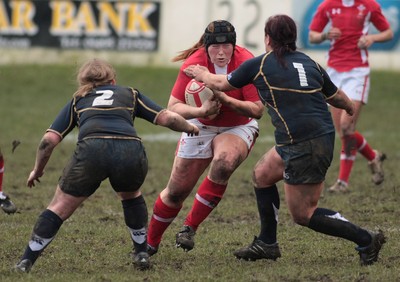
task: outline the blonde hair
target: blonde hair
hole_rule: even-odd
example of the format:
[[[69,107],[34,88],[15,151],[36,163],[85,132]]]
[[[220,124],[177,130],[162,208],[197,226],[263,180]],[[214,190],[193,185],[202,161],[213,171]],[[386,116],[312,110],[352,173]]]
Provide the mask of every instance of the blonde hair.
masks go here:
[[[116,72],[112,65],[105,61],[100,59],[95,58],[88,61],[81,66],[78,71],[77,78],[78,88],[76,92],[75,92],[73,96],[76,97],[80,96],[83,97],[89,92],[93,89],[99,86],[104,85],[110,84],[112,80],[116,78]]]

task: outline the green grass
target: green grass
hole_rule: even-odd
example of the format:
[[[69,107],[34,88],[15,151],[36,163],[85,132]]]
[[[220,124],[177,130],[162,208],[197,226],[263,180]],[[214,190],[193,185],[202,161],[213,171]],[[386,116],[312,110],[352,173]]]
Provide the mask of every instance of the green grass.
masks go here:
[[[218,207],[200,227],[196,236],[196,245],[193,251],[186,253],[174,247],[174,237],[192,203],[194,193],[188,198],[182,211],[166,232],[158,254],[152,257],[153,269],[145,272],[136,271],[132,266],[130,257],[131,243],[123,218],[121,205],[107,182],[64,223],[55,239],[44,252],[35,265],[30,274],[22,275],[10,271],[23,252],[37,217],[51,200],[59,176],[75,145],[73,138],[64,140],[55,150],[40,184],[32,189],[26,187],[25,182],[34,164],[36,149],[41,137],[60,109],[70,98],[75,89],[75,66],[29,66],[0,66],[0,145],[5,156],[6,166],[4,189],[12,198],[19,209],[19,213],[8,216],[0,211],[0,281],[225,281],[400,281],[399,175],[397,170],[400,158],[398,114],[399,105],[398,84],[399,73],[387,72],[373,72],[370,103],[363,110],[358,128],[366,137],[372,146],[384,151],[388,156],[385,166],[386,181],[376,188],[371,182],[366,160],[359,156],[354,167],[350,184],[351,193],[344,195],[325,194],[319,205],[336,210],[353,222],[372,230],[383,229],[388,238],[377,264],[369,267],[360,267],[354,243],[326,236],[296,225],[290,220],[280,183],[281,205],[278,232],[278,238],[283,256],[275,262],[269,261],[248,262],[236,260],[232,254],[234,250],[252,241],[254,235],[258,235],[259,222],[252,185],[250,179],[252,167],[264,151],[272,146],[272,129],[267,113],[260,122],[261,135],[250,156],[234,174],[224,198]],[[136,123],[139,134],[143,136],[149,159],[149,174],[142,188],[150,213],[155,199],[168,181],[176,144],[172,141],[153,141],[150,134],[169,133],[169,131],[138,119]],[[166,104],[178,70],[172,69],[152,69],[117,66],[119,84],[135,87],[162,105]],[[339,140],[337,139],[335,159],[327,176],[327,185],[333,184],[337,176]],[[12,155],[10,142],[18,138],[22,143]]]

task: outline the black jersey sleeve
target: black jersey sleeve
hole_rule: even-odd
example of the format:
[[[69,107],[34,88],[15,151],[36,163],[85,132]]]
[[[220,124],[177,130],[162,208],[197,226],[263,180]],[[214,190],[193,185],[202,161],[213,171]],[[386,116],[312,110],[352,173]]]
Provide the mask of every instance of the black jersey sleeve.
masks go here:
[[[325,69],[318,65],[320,69],[323,79],[324,82],[322,88],[322,93],[324,94],[325,98],[328,98],[335,95],[337,93],[338,89],[336,85],[332,82],[329,76],[325,70]]]
[[[70,132],[72,131],[77,124],[76,123],[76,118],[74,112],[74,100],[71,100],[70,102],[65,105],[59,113],[54,121],[50,126],[48,130],[48,131],[52,131],[58,133],[63,138]]]
[[[259,72],[260,70],[260,65],[262,57],[263,56],[257,56],[259,57],[252,58],[244,62],[236,69],[229,74],[228,75],[228,80],[229,84],[236,88],[242,88],[242,87],[247,85],[253,83],[253,81]]]
[[[236,69],[229,74],[228,75],[227,79],[228,79],[229,84],[236,88],[241,88],[247,85],[252,83],[257,74],[259,70],[259,64],[257,63],[259,59],[258,57],[247,60],[247,61],[244,62]]]
[[[140,118],[144,119],[150,122],[155,123],[156,118],[159,112],[161,112],[164,108],[159,105],[153,101],[148,97],[139,92],[136,88],[134,92],[137,92],[137,103],[136,116]]]

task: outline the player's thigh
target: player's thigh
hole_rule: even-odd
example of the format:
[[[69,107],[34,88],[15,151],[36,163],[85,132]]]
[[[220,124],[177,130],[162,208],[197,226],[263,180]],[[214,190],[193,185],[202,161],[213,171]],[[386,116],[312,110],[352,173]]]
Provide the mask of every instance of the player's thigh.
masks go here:
[[[293,185],[285,183],[284,185],[285,195],[285,199],[289,210],[294,221],[299,224],[303,225],[307,225],[314,211],[317,207],[321,192],[323,188],[323,183],[307,184]]]
[[[197,182],[200,177],[211,162],[211,158],[201,159],[203,158],[195,159],[191,159],[183,158],[176,156],[173,165],[169,181],[167,187],[171,193],[180,193],[189,192],[193,189]]]
[[[87,199],[87,197],[78,197],[67,194],[61,190],[59,186],[57,186],[54,196],[47,208],[55,213],[63,220],[65,220],[71,216],[76,209],[80,206],[83,201]]]
[[[248,155],[249,151],[249,147],[244,140],[240,137],[236,135],[228,133],[224,133],[215,137],[213,141],[213,150],[214,154],[213,159],[213,163],[221,161],[219,162],[227,163],[235,169],[237,167],[245,160]]]

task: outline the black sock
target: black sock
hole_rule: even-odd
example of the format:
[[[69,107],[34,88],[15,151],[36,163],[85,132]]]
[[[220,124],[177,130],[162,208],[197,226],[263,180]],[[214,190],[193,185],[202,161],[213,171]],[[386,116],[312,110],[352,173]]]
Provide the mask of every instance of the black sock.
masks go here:
[[[129,229],[134,246],[135,253],[143,252],[147,252],[147,234],[148,214],[147,207],[144,199],[141,194],[139,197],[132,199],[122,201],[125,222]]]
[[[278,190],[276,185],[265,188],[254,188],[256,196],[261,225],[260,235],[259,233],[258,239],[268,244],[272,244],[277,242],[277,231],[278,215],[278,211],[280,206],[280,202]]]
[[[49,245],[54,238],[62,224],[63,220],[56,214],[50,210],[46,209],[39,217],[35,225],[28,245],[21,259],[28,259],[34,264],[37,259],[45,248]]]
[[[371,240],[371,236],[366,230],[359,227],[348,221],[340,215],[340,213],[327,209],[321,208],[317,208],[314,212],[310,220],[308,227],[313,230],[318,232],[337,237],[340,237],[354,242],[360,246],[366,246],[370,244]]]

